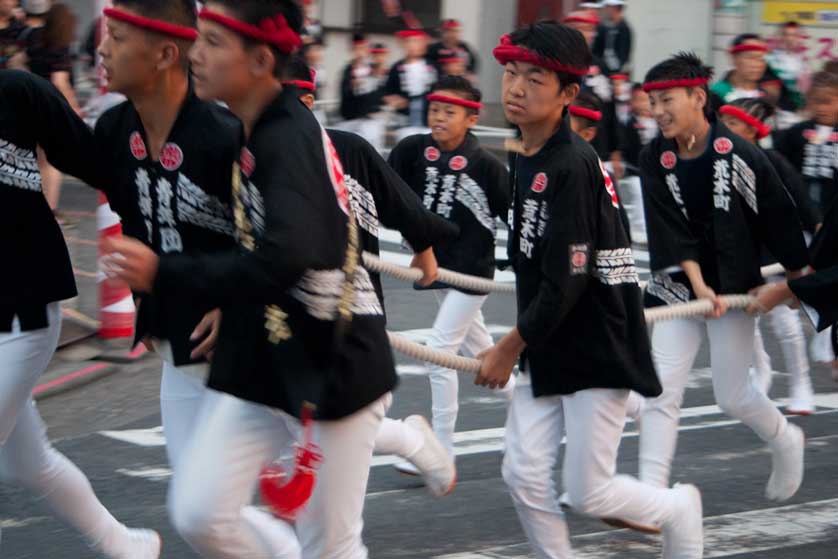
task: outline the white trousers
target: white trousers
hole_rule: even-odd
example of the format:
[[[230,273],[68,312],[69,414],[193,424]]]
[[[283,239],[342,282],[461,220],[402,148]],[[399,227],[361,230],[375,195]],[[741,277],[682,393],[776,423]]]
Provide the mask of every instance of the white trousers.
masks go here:
[[[270,541],[287,536],[282,522],[272,520],[255,523],[245,512],[256,490],[261,469],[272,462],[286,448],[298,439],[300,426],[297,420],[279,411],[209,389],[196,421],[197,429],[187,444],[170,486],[169,507],[175,528],[197,552],[208,558],[229,559],[261,559],[278,556]],[[317,422],[314,429],[315,442],[321,446],[323,457],[312,498],[296,520],[296,534],[304,559],[365,559],[368,555],[361,536],[363,525],[362,514],[375,437],[392,397],[388,395],[341,421]]]
[[[494,342],[486,326],[481,309],[488,296],[466,294],[453,289],[433,291],[439,305],[439,310],[426,345],[438,350],[462,354],[473,357],[492,346]],[[429,363],[428,367],[432,399],[432,422],[435,433],[446,449],[453,455],[453,439],[459,407],[458,400],[459,380],[457,371]]]
[[[197,367],[193,365],[179,368],[164,360],[163,365],[160,396],[162,421],[166,438],[166,449],[170,464],[174,471],[178,470],[183,459],[184,454],[195,432],[201,409],[209,399],[210,390],[204,385],[206,375],[200,375]],[[269,513],[249,504],[242,509],[242,517],[260,536],[270,550],[270,559],[299,559],[301,555],[300,547],[292,527],[281,520],[275,518]],[[208,372],[208,365],[203,365],[204,373]],[[174,512],[170,506],[170,514],[173,518]]]
[[[801,321],[798,312],[785,305],[779,305],[773,309],[766,315],[767,321],[770,325],[775,336],[779,342],[782,351],[786,369],[791,376],[791,383],[808,383],[810,366],[807,354],[806,341]],[[757,320],[754,341],[754,365],[758,370],[770,373],[772,369],[771,359],[765,349],[760,326],[766,321],[761,318]]]
[[[674,502],[672,490],[651,487],[630,476],[616,474],[617,453],[623,431],[628,390],[597,389],[585,390],[572,395],[534,398],[527,374],[522,374],[515,389],[506,424],[506,446],[502,469],[503,478],[508,486],[519,517],[537,559],[569,559],[573,557],[567,527],[553,479],[562,438],[566,434],[566,444],[562,475],[564,488],[575,511],[594,517],[625,519],[641,525],[660,525],[670,520]]]
[[[127,528],[117,521],[97,499],[89,482],[82,472],[64,456],[52,447],[46,435],[46,429],[39,415],[31,395],[38,379],[46,369],[57,347],[61,326],[60,303],[52,303],[47,308],[49,327],[33,331],[22,332],[16,319],[11,333],[0,334],[0,476],[4,481],[17,484],[31,491],[37,499],[43,500],[60,520],[81,534],[91,547],[111,557],[128,552],[131,542]]]
[[[761,393],[750,380],[749,372],[754,336],[754,318],[740,311],[731,311],[718,320],[684,319],[663,322],[655,325],[652,335],[653,356],[663,390],[662,396],[647,400],[640,424],[640,477],[644,482],[660,487],[667,487],[676,446],[680,410],[689,373],[702,343],[702,330],[707,329],[710,345],[713,389],[716,402],[725,413],[749,426],[763,441],[770,442],[784,432],[788,422],[767,396]]]

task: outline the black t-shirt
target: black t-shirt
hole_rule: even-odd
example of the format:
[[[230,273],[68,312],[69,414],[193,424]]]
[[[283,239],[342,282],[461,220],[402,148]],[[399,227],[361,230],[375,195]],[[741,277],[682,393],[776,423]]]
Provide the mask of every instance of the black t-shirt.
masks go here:
[[[23,49],[20,38],[25,28],[19,21],[12,19],[7,27],[0,30],[0,69],[7,69],[9,60]]]
[[[28,59],[28,65],[31,72],[48,80],[56,72],[72,72],[72,57],[69,47],[55,47],[47,46],[45,38],[45,31],[44,27],[33,28],[23,35]]]

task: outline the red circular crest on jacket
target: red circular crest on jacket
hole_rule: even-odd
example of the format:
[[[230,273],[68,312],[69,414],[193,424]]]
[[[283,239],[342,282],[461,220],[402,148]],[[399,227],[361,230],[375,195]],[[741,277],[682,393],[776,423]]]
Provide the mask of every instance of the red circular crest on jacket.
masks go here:
[[[435,162],[438,161],[441,155],[439,150],[435,146],[430,146],[425,149],[424,155],[427,160],[431,162]]]
[[[242,150],[240,156],[240,166],[245,176],[249,178],[255,170],[255,163],[256,165],[255,157],[249,149],[245,147]]]
[[[672,150],[661,153],[660,162],[662,166],[666,169],[671,170],[676,166],[677,162],[677,156]]]
[[[142,135],[137,130],[129,136],[129,144],[132,155],[138,160],[142,160],[146,158],[148,154]]]
[[[171,171],[175,171],[182,165],[184,156],[180,147],[176,144],[170,142],[170,143],[165,144],[161,150],[160,157],[160,162],[164,169]]]
[[[574,268],[583,268],[586,266],[588,257],[584,251],[578,250],[580,251],[576,251],[572,254],[571,263]]]
[[[532,191],[538,193],[544,192],[546,190],[548,183],[548,179],[546,173],[540,172],[535,175],[531,188]]]
[[[733,148],[733,143],[729,138],[723,137],[719,137],[714,142],[714,149],[718,154],[725,155],[731,152]]]
[[[449,165],[450,168],[455,171],[460,171],[466,168],[468,164],[467,158],[460,156],[455,156],[450,160]]]

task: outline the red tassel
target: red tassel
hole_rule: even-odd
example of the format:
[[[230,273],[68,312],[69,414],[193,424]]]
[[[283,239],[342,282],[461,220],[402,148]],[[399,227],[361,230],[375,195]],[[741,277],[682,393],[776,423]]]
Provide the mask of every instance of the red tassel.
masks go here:
[[[288,477],[288,472],[279,464],[272,465],[264,468],[260,476],[260,488],[262,500],[269,505],[275,515],[287,521],[293,521],[311,497],[316,483],[316,471],[322,461],[322,453],[319,447],[312,441],[313,407],[309,404],[305,404],[302,411],[301,417],[304,430],[304,443],[297,447],[293,477],[283,484],[284,479]]]

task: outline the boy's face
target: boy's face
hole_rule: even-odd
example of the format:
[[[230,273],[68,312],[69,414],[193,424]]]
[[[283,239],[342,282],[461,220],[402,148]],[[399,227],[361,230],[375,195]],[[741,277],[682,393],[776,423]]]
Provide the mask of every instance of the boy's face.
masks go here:
[[[443,41],[447,44],[452,44],[459,43],[461,36],[461,29],[458,27],[450,29],[444,29],[442,32],[442,37]]]
[[[412,37],[408,37],[404,38],[404,50],[407,58],[415,59],[424,57],[427,52],[427,39],[423,36],[416,36]]]
[[[239,99],[248,91],[255,81],[252,70],[254,54],[246,49],[242,40],[237,34],[214,22],[206,20],[198,20],[199,37],[190,51],[190,59],[195,90],[198,96],[206,100],[220,100],[230,104],[230,100]],[[222,5],[210,3],[210,9],[231,17],[236,17],[235,14],[228,13]]]
[[[389,53],[385,52],[380,52],[372,54],[372,61],[373,65],[378,66],[386,66],[388,62],[389,57]]]
[[[160,59],[160,40],[144,30],[125,22],[109,18],[105,21],[107,30],[97,51],[101,57],[107,87],[109,91],[124,94],[128,96],[145,88],[157,78]]]
[[[807,100],[807,104],[813,118],[818,124],[830,126],[835,126],[838,122],[838,87],[817,87],[810,90]]]
[[[630,105],[632,113],[638,116],[645,117],[652,117],[649,96],[650,95],[641,89],[638,89],[632,93]]]
[[[802,33],[800,28],[795,26],[791,26],[783,29],[782,36],[785,50],[789,52],[797,52],[802,44]]]
[[[444,64],[442,69],[444,74],[450,76],[465,76],[467,69],[465,63],[461,59],[456,61],[448,62]]]
[[[575,84],[562,88],[556,73],[525,62],[510,62],[506,64],[502,80],[502,99],[505,116],[510,123],[521,126],[558,117],[563,109],[574,100],[579,91],[579,86]]]
[[[313,45],[307,49],[305,53],[305,57],[306,64],[310,67],[317,67],[321,65],[323,57],[323,48],[319,45]]]
[[[445,144],[454,143],[461,143],[470,129],[477,124],[480,116],[461,106],[434,101],[429,104],[428,113],[428,125],[431,129],[431,135],[436,142]],[[445,96],[465,99],[462,93],[457,91],[439,90],[434,93]]]
[[[733,55],[733,62],[736,72],[743,80],[751,82],[756,82],[760,80],[766,71],[767,65],[764,52],[756,51],[746,51]],[[764,46],[763,41],[752,39],[744,42],[743,44],[750,45],[757,45]]]
[[[649,92],[649,97],[652,114],[656,121],[663,136],[669,139],[688,134],[695,130],[704,117],[703,110],[706,95],[702,90],[695,88],[689,94],[687,88],[679,87],[669,89]]]
[[[369,44],[366,42],[353,43],[353,58],[356,60],[361,60],[366,59],[369,55]]]
[[[753,143],[756,142],[757,131],[743,122],[743,121],[733,116],[725,114],[726,115],[719,115],[721,120],[727,128],[728,128],[735,134]]]

